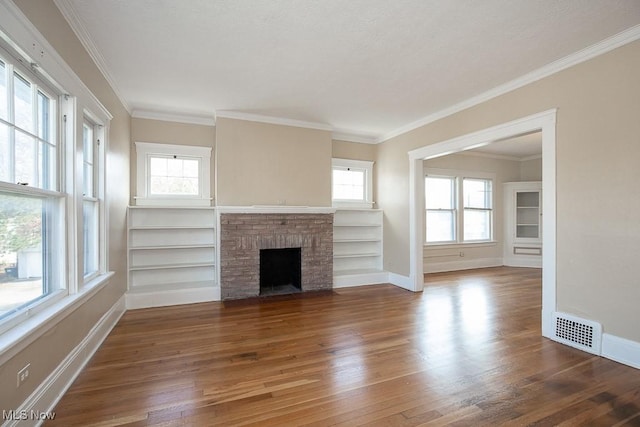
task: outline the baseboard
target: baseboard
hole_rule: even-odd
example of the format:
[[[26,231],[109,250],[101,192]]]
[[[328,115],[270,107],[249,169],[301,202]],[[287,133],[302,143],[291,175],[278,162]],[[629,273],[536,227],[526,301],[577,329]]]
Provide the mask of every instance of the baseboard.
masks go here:
[[[611,334],[603,333],[602,336],[602,341],[601,356],[629,366],[640,370],[640,343],[616,336]]]
[[[85,337],[67,356],[58,366],[36,389],[22,404],[15,412],[19,414],[41,414],[43,408],[47,408],[45,413],[51,413],[60,399],[64,394],[111,331],[126,310],[124,296],[122,296],[101,318]],[[6,426],[28,426],[41,424],[40,420],[32,419],[16,420],[7,422]]]
[[[139,292],[127,292],[126,297],[126,309],[136,309],[157,307],[208,302],[221,300],[221,292],[220,287],[208,287],[204,288],[180,289],[159,291]]]
[[[528,258],[524,258],[518,257],[519,258],[511,257],[505,257],[503,265],[511,267],[539,268],[542,268],[542,257],[538,256],[532,256]]]
[[[423,262],[423,271],[426,273],[434,273],[482,268],[495,267],[504,265],[502,258],[482,258],[478,259],[468,259],[443,262]]]
[[[365,273],[359,274],[337,275],[333,277],[333,288],[339,288],[352,287],[376,284],[387,283],[388,281],[388,273],[384,271],[379,272]]]
[[[395,273],[389,272],[388,275],[388,282],[396,286],[412,291],[414,292],[413,283],[410,277],[401,275]]]

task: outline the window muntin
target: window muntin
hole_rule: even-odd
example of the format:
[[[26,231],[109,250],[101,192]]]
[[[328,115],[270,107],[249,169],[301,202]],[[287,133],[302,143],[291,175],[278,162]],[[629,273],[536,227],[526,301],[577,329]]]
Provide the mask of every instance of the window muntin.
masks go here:
[[[442,242],[452,242],[456,240],[456,181],[455,177],[434,177],[428,176],[425,180],[426,227],[426,240],[429,243]]]
[[[493,237],[493,178],[466,177],[465,175],[490,175],[453,171],[441,169],[433,169],[425,178],[425,239],[427,244],[445,244],[483,242],[491,241]]]

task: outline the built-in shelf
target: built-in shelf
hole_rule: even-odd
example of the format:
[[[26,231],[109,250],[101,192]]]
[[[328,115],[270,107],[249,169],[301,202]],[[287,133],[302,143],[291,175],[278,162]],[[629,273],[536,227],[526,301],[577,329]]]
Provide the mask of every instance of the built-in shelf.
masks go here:
[[[128,208],[128,292],[135,308],[210,300],[216,293],[216,222],[214,209],[203,207],[137,207]]]
[[[524,267],[541,267],[542,239],[542,182],[513,182],[504,184],[505,218],[505,230],[504,261],[505,265]]]
[[[383,276],[382,253],[382,227],[383,211],[375,209],[337,209],[334,215],[334,284],[340,286],[341,282],[346,285],[375,283],[380,281]],[[352,276],[358,276],[355,280]]]

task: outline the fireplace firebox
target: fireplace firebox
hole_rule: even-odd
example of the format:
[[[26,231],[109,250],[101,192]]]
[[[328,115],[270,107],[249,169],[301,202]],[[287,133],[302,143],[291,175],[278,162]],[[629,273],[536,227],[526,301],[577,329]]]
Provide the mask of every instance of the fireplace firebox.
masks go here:
[[[264,249],[260,250],[260,274],[259,278],[260,292],[260,296],[279,295],[289,294],[301,292],[302,288],[301,283],[301,248],[281,248],[279,249]]]

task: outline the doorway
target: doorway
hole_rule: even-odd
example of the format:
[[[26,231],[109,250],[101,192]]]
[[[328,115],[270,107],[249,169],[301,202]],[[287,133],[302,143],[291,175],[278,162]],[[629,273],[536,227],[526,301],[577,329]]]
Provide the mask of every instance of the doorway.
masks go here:
[[[485,146],[494,142],[538,131],[542,132],[542,180],[544,189],[543,196],[543,240],[546,246],[542,256],[543,273],[542,282],[542,335],[550,338],[553,333],[553,314],[556,308],[556,168],[555,155],[556,135],[555,130],[556,110],[553,109],[476,132],[409,151],[410,165],[410,279],[413,291],[421,291],[424,285],[423,272],[423,237],[425,233],[423,220],[424,194],[424,170],[423,161],[429,159]]]

